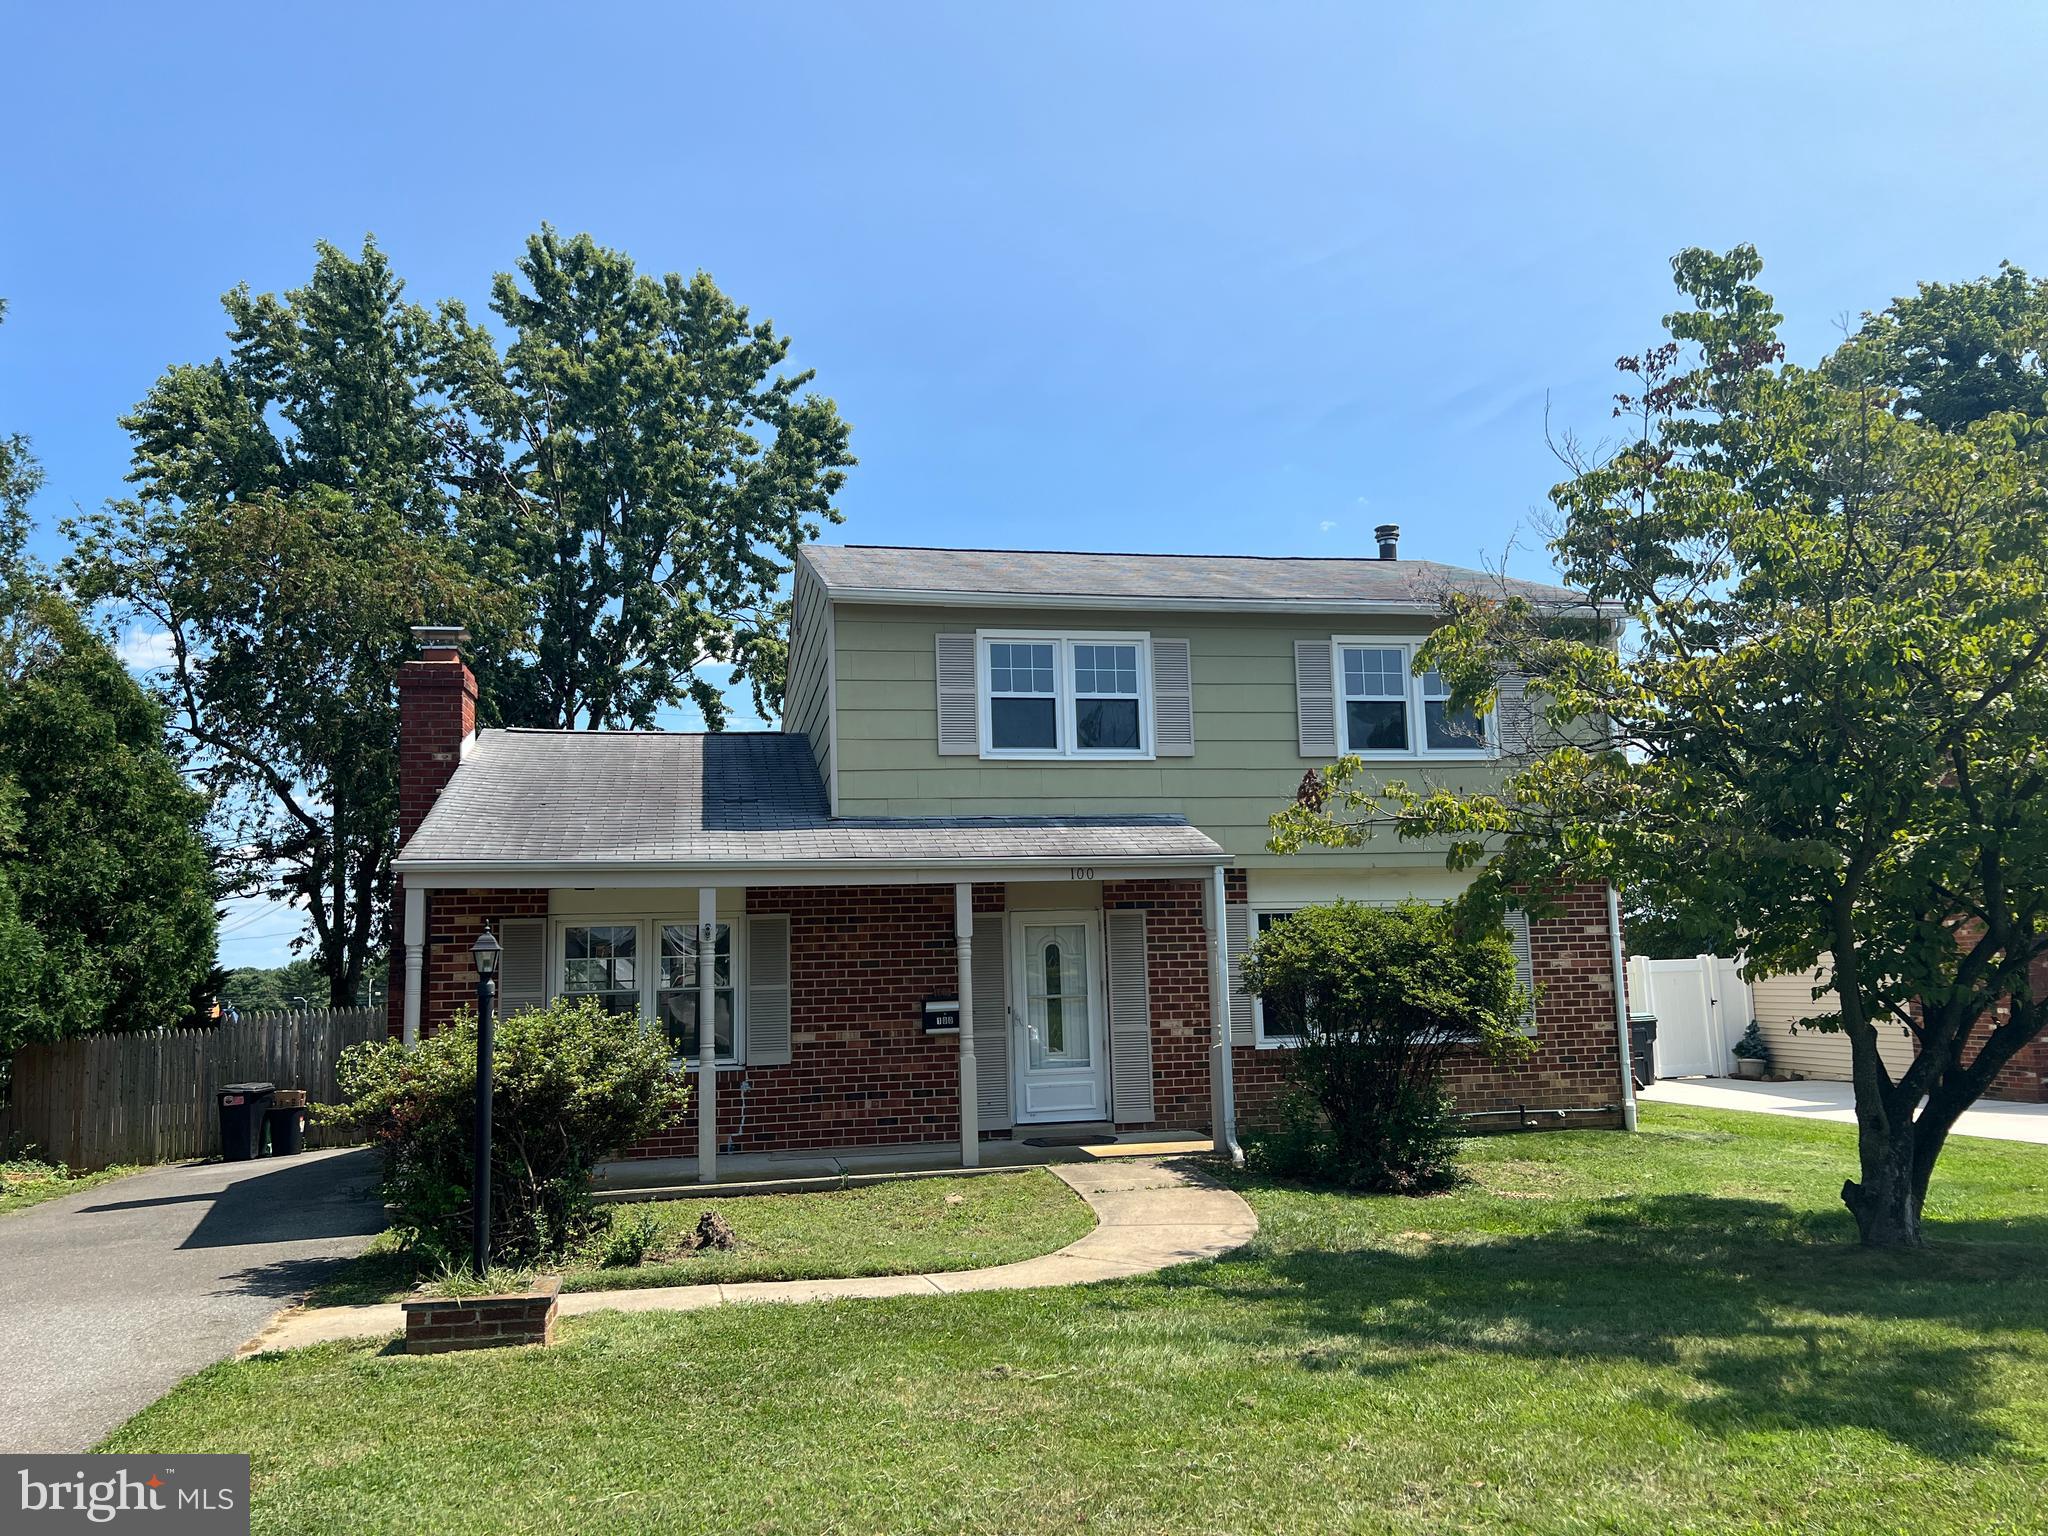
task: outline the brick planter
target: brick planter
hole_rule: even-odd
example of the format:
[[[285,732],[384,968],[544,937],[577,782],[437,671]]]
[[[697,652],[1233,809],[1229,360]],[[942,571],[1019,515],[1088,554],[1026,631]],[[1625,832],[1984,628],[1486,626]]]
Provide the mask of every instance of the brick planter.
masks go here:
[[[530,1291],[462,1298],[433,1298],[404,1302],[406,1353],[426,1354],[521,1345],[547,1345],[552,1343],[558,1308],[559,1277],[550,1277],[538,1282]]]

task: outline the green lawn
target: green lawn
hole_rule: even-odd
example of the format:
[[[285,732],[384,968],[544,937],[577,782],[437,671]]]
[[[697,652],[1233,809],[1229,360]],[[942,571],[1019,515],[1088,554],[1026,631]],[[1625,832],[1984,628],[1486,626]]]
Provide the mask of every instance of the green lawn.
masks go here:
[[[1090,1231],[1095,1221],[1085,1202],[1044,1168],[1004,1174],[910,1180],[811,1193],[742,1196],[625,1204],[610,1208],[624,1221],[646,1214],[659,1233],[644,1262],[634,1267],[601,1267],[594,1258],[580,1258],[561,1270],[565,1291],[763,1280],[949,1271],[1006,1263],[1054,1251]],[[380,1243],[313,1296],[314,1305],[335,1305],[402,1299],[424,1278],[413,1257]],[[684,1251],[684,1241],[707,1210],[716,1210],[733,1229],[741,1245],[733,1250]]]
[[[0,1215],[62,1196],[79,1192],[143,1170],[140,1165],[119,1165],[88,1173],[73,1173],[61,1166],[30,1157],[0,1161]]]
[[[109,1450],[253,1451],[258,1531],[1275,1531],[2041,1531],[2048,1474],[2048,1149],[1957,1139],[1938,1173],[1928,1253],[1864,1254],[1834,1196],[1852,1158],[1847,1127],[1658,1107],[1639,1136],[1581,1131],[1487,1140],[1470,1147],[1473,1187],[1426,1201],[1328,1196],[1242,1181],[1264,1224],[1255,1246],[1225,1261],[1087,1289],[572,1319],[555,1350],[413,1359],[340,1345],[216,1366],[114,1435]]]

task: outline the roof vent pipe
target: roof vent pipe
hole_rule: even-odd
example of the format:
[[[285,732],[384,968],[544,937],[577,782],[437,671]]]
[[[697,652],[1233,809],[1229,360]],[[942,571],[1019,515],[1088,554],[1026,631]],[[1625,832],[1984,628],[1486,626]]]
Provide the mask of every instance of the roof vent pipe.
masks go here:
[[[1373,534],[1378,542],[1378,559],[1390,561],[1398,558],[1399,525],[1389,523],[1376,526]]]

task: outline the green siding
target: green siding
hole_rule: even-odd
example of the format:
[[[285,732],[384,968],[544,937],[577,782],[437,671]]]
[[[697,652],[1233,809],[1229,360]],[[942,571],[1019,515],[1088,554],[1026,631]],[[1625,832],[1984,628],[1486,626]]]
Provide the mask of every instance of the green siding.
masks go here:
[[[1291,800],[1305,771],[1328,761],[1303,759],[1298,753],[1293,651],[1296,640],[1355,634],[1414,635],[1425,621],[1245,615],[1032,612],[839,604],[835,614],[840,813],[845,815],[1182,814],[1248,866],[1357,858],[1356,853],[1312,854],[1283,861],[1265,850],[1268,818]],[[1191,641],[1196,743],[1194,756],[1146,762],[996,762],[939,755],[936,748],[935,636],[979,629],[1140,631]],[[1384,764],[1382,777],[1473,788],[1495,781],[1493,767],[1415,761]],[[1441,852],[1384,839],[1369,851],[1374,864],[1441,865]]]

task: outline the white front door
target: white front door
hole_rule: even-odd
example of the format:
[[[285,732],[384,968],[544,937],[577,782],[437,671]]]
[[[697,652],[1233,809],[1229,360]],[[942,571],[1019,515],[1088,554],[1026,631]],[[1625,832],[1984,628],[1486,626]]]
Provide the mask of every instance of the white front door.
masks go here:
[[[1091,912],[1023,912],[1011,914],[1011,974],[1016,978],[1011,1005],[1013,1060],[1018,1063],[1016,1117],[1021,1122],[1092,1120],[1107,1117],[1106,1041],[1103,1014],[1098,914]]]

